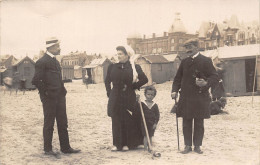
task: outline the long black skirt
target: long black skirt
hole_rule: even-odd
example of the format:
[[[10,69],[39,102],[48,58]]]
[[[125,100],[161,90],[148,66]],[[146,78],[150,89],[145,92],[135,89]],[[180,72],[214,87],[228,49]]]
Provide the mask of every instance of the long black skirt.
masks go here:
[[[139,145],[143,144],[143,138],[141,128],[141,124],[140,126],[141,120],[140,115],[136,114],[135,112],[133,113],[130,112],[125,109],[121,109],[119,106],[117,110],[114,110],[119,113],[114,113],[112,116],[112,127],[113,141],[113,145],[117,147],[120,151],[124,145],[129,147],[129,149],[133,149]]]

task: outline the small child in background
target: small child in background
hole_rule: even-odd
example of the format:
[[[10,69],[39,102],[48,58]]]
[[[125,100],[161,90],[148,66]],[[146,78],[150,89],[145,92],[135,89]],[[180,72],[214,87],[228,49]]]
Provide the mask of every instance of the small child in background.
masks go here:
[[[158,106],[153,100],[156,95],[157,91],[156,91],[155,87],[151,86],[147,86],[145,89],[144,94],[146,99],[143,103],[142,101],[141,103],[143,110],[147,127],[148,132],[150,141],[152,146],[152,138],[154,135],[155,130],[157,126],[160,116]],[[144,149],[147,150],[148,142],[145,129],[143,119],[141,123],[142,133],[144,137]]]

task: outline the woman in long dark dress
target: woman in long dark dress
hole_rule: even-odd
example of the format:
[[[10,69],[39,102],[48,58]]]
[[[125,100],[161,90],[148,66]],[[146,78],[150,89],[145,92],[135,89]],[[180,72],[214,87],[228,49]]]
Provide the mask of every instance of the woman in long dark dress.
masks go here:
[[[143,143],[143,138],[140,127],[140,117],[137,112],[136,95],[135,91],[148,82],[148,80],[146,76],[139,65],[135,65],[135,69],[130,63],[128,54],[124,46],[119,46],[116,48],[119,62],[114,64],[111,64],[108,68],[105,84],[108,98],[109,97],[107,113],[112,119],[112,124],[113,144],[112,151],[122,150],[125,151],[132,149]],[[134,73],[132,67],[136,70],[138,77],[138,81],[133,81]],[[113,88],[111,90],[111,83],[113,84]]]

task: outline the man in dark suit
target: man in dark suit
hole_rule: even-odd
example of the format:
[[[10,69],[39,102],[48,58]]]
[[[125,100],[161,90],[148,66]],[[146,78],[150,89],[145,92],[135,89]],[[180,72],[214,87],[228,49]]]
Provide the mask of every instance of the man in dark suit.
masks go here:
[[[178,117],[183,117],[183,132],[184,136],[185,148],[181,153],[186,154],[192,151],[192,140],[195,147],[194,151],[202,155],[201,147],[204,133],[204,119],[210,118],[209,103],[210,105],[211,100],[208,89],[213,86],[218,82],[217,74],[211,59],[200,54],[198,50],[198,40],[194,39],[190,39],[185,42],[184,46],[189,57],[182,60],[175,77],[172,86],[172,91],[171,98],[176,99],[178,93],[181,88],[177,112]],[[194,126],[193,141],[192,138],[192,132],[193,119],[194,121]]]
[[[65,97],[67,92],[62,81],[61,68],[59,63],[56,59],[56,56],[60,54],[60,47],[58,38],[53,37],[46,41],[46,46],[47,50],[43,57],[38,60],[35,65],[35,74],[33,78],[32,83],[34,85],[38,88],[40,96],[41,101],[43,106],[44,118],[43,138],[44,140],[44,150],[46,155],[52,155],[58,158],[60,154],[53,152],[52,147],[52,141],[54,126],[55,118],[56,118],[58,130],[60,144],[60,148],[63,153],[68,153],[68,154],[81,152],[77,150],[71,148],[69,142],[69,138],[67,128],[68,126],[66,110],[66,99]]]

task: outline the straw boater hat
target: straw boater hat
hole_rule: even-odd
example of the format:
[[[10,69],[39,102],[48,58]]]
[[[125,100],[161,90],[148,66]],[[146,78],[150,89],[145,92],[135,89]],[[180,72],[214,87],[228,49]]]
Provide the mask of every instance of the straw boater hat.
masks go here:
[[[53,37],[46,39],[46,48],[48,48],[56,44],[59,44],[60,42],[56,37]]]
[[[192,39],[189,39],[185,41],[183,46],[191,45],[191,44],[195,46],[198,46],[198,42],[199,44],[198,39],[194,38],[190,38]]]

